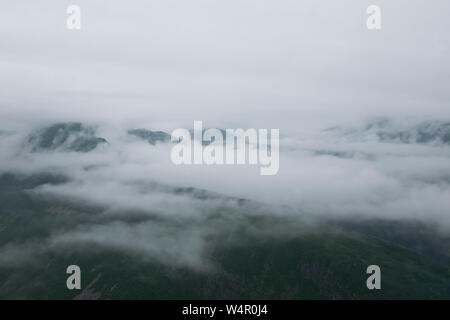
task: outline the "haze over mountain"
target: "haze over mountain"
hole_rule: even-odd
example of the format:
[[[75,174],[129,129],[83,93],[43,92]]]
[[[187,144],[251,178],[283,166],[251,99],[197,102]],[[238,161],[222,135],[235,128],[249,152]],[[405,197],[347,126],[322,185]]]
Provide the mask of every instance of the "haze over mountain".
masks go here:
[[[81,30],[67,30],[67,2],[45,1],[3,1],[0,15],[0,199],[0,298],[219,298],[322,298],[333,299],[412,298],[449,298],[450,206],[450,58],[450,1],[378,0],[382,13],[382,30],[367,30],[367,2],[350,0],[294,1],[290,0],[162,1],[77,0],[82,15]],[[177,128],[192,129],[194,121],[202,121],[204,128],[280,129],[280,167],[277,175],[262,177],[256,165],[174,165],[170,158],[170,133]],[[67,265],[79,264],[83,273],[83,291],[76,293],[65,288]],[[373,263],[382,266],[383,290],[366,290],[366,268]]]
[[[338,136],[345,136],[348,140],[361,142],[373,140],[381,142],[415,144],[450,144],[450,122],[438,121],[428,121],[412,124],[397,122],[387,118],[378,118],[367,122],[364,126],[357,128],[349,128],[333,127],[326,130],[328,132],[336,132]]]
[[[1,52],[0,94],[1,116],[9,127],[28,126],[47,121],[78,121],[121,125],[125,123],[128,128],[148,128],[154,131],[183,127],[190,128],[194,120],[203,120],[206,127],[227,128],[245,127],[266,128],[281,128],[283,132],[325,127],[344,122],[359,123],[365,118],[379,115],[396,118],[415,118],[419,121],[449,119],[450,56],[450,24],[447,14],[450,4],[447,0],[436,0],[431,4],[417,0],[382,1],[383,26],[381,32],[370,32],[366,27],[368,3],[349,0],[302,1],[272,0],[261,3],[257,0],[209,2],[204,0],[193,0],[188,3],[138,0],[133,6],[118,0],[81,0],[79,4],[85,15],[81,30],[72,32],[66,28],[67,5],[49,0],[33,3],[7,2],[0,14],[0,35],[6,44]]]
[[[31,134],[28,141],[33,151],[47,151],[59,149],[80,152],[88,152],[96,148],[99,144],[108,143],[105,139],[94,136],[95,129],[90,127],[84,126],[80,123],[58,123]]]
[[[441,137],[441,130],[426,146],[421,142],[404,144],[409,148],[407,161],[434,164],[424,171],[409,170],[405,164],[400,170],[391,159],[406,158],[397,141],[373,141],[355,144],[347,143],[349,130],[332,130],[343,142],[332,144],[344,150],[363,149],[369,145],[375,157],[368,159],[354,155],[345,157],[334,154],[311,152],[304,137],[285,137],[282,141],[284,165],[279,179],[264,180],[249,166],[201,170],[187,166],[181,169],[170,162],[171,144],[165,132],[146,129],[129,129],[114,133],[101,127],[75,123],[57,123],[29,132],[8,134],[0,139],[2,154],[0,181],[1,216],[0,251],[0,297],[28,298],[77,297],[72,293],[57,288],[62,276],[57,272],[68,263],[78,263],[83,266],[89,286],[77,298],[276,298],[442,298],[450,297],[450,256],[450,226],[446,208],[449,189],[449,177],[438,173],[447,172],[449,155],[448,145],[434,142]],[[365,284],[365,265],[376,262],[384,267],[384,293],[371,293],[359,284]],[[38,272],[46,293],[29,277]],[[324,185],[318,168],[334,178]],[[261,188],[244,195],[243,189],[255,186],[256,180]],[[311,143],[318,147],[323,131],[317,134]],[[263,188],[268,189],[273,198],[257,193]],[[290,161],[310,165],[288,167]],[[284,172],[297,183],[288,185]],[[311,173],[317,180],[303,179]],[[137,139],[130,139],[130,132],[138,134]],[[95,148],[90,141],[99,141]]]

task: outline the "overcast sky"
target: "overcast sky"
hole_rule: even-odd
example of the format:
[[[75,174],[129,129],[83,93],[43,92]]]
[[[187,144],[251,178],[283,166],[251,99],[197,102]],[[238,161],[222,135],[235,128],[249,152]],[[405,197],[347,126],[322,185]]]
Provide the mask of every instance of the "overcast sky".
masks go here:
[[[122,1],[114,0],[30,1],[3,1],[0,12],[0,115],[3,127],[38,120],[83,120],[148,125],[160,128],[192,125],[194,120],[203,120],[207,126],[231,127],[235,126],[291,129],[314,124],[322,126],[328,123],[385,115],[398,117],[413,116],[421,118],[448,119],[450,87],[450,2],[446,0],[396,0],[392,1],[338,0],[256,0]],[[382,31],[369,31],[366,27],[366,8],[372,4],[380,5],[382,12]],[[82,28],[78,32],[66,29],[67,6],[74,3],[81,7]]]

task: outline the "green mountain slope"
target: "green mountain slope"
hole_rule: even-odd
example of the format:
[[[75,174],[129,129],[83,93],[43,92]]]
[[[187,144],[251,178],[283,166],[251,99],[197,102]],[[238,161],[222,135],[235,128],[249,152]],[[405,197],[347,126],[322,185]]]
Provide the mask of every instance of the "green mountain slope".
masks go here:
[[[102,224],[106,218],[101,213],[103,209],[52,197],[47,197],[27,191],[45,183],[58,184],[67,182],[64,177],[44,174],[30,177],[11,175],[0,176],[0,237],[0,268],[0,299],[247,299],[450,299],[450,269],[445,260],[427,256],[414,246],[406,247],[409,241],[400,241],[411,236],[383,239],[383,232],[369,232],[367,224],[363,228],[324,221],[307,233],[302,225],[263,215],[243,216],[235,228],[225,229],[210,238],[206,257],[212,267],[205,270],[178,265],[164,264],[125,250],[113,249],[91,243],[82,244],[70,243],[57,247],[48,244],[47,249],[45,240],[56,230],[68,230],[90,224]],[[82,291],[71,291],[66,288],[66,267],[72,264],[79,265],[82,271]],[[381,266],[382,289],[370,291],[366,287],[366,267],[373,264]],[[210,215],[210,221],[227,221],[225,215],[233,213],[219,210]],[[286,234],[273,236],[265,231],[277,229],[286,230]],[[437,255],[445,256],[449,248],[444,248]],[[138,223],[140,218],[134,218],[128,223]],[[14,245],[20,245],[21,251],[14,251]],[[185,226],[181,222],[180,231]],[[250,232],[251,228],[260,232]]]

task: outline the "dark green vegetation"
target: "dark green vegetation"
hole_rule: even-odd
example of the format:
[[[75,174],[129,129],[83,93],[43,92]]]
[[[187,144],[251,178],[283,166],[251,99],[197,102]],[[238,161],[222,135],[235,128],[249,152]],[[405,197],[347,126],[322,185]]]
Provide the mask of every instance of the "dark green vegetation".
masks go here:
[[[30,135],[28,140],[34,152],[39,151],[50,151],[59,149],[60,150],[80,152],[87,152],[91,151],[101,144],[107,143],[107,141],[103,138],[95,136],[95,129],[80,123],[58,123],[39,130]]]
[[[135,136],[147,142],[152,145],[156,145],[156,143],[166,143],[171,141],[171,135],[165,132],[161,131],[153,131],[145,129],[133,129],[128,131],[128,134]],[[222,129],[218,129],[222,134],[224,143],[226,140],[226,131]],[[202,145],[208,145],[215,141],[213,136],[212,141],[202,141]],[[194,129],[190,130],[191,138],[194,138]],[[201,134],[204,134],[207,129],[203,129]]]
[[[439,142],[447,144],[450,144],[450,123],[432,122],[426,122],[418,125],[408,130],[397,131],[389,130],[380,130],[377,134],[380,140],[384,142],[399,141],[403,143],[424,143]]]
[[[148,142],[149,144],[154,145],[158,142],[162,142],[163,143],[168,142],[171,140],[171,136],[167,133],[160,131],[153,131],[145,129],[134,129],[128,131],[128,134],[135,136],[139,138]]]
[[[333,132],[358,140],[362,138],[366,138],[370,136],[376,137],[379,142],[413,144],[441,144],[450,145],[450,123],[439,121],[426,121],[400,129],[387,118],[380,117],[368,122],[363,128],[355,129],[345,129],[338,127],[329,128],[325,131]]]
[[[218,210],[210,214],[205,223],[224,220],[229,227],[210,236],[206,257],[214,267],[207,271],[161,263],[138,254],[88,243],[73,245],[53,246],[45,241],[54,231],[65,232],[87,224],[100,225],[110,218],[101,214],[104,209],[52,197],[46,197],[29,191],[42,184],[62,184],[67,182],[66,177],[49,174],[28,177],[6,174],[0,177],[0,253],[10,257],[0,256],[0,299],[48,298],[59,299],[83,298],[88,299],[170,299],[174,298],[205,299],[235,298],[240,299],[376,299],[405,298],[450,299],[449,239],[439,235],[433,227],[414,223],[379,221],[343,222],[321,221],[313,227],[285,218],[277,218],[264,215],[240,215],[235,219],[228,218],[233,212]],[[80,265],[82,272],[82,292],[66,290],[66,267],[72,264]],[[378,264],[382,271],[382,291],[369,291],[366,287],[366,267],[371,264]],[[201,199],[210,199],[207,193],[188,188],[169,191]],[[169,223],[147,216],[130,215],[133,217],[114,217],[131,224],[149,220],[159,223]],[[15,254],[14,245],[23,249]],[[179,228],[188,226],[182,222]]]

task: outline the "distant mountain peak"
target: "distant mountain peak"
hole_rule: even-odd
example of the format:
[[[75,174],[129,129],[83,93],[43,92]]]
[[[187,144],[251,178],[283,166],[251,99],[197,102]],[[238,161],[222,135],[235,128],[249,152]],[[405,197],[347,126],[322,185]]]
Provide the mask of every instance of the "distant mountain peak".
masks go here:
[[[446,122],[437,120],[431,121],[425,121],[413,124],[398,124],[386,117],[379,117],[368,121],[364,126],[350,128],[334,127],[325,130],[324,132],[333,134],[338,136],[342,136],[351,140],[361,141],[374,140],[381,142],[392,143],[415,144],[421,144],[450,145],[450,122]]]
[[[38,130],[34,132],[29,136],[28,141],[33,152],[61,150],[79,152],[88,152],[94,150],[98,145],[107,143],[107,139],[95,136],[95,127],[87,126],[78,122],[66,122],[64,123],[56,123],[47,127]]]
[[[161,131],[153,131],[141,128],[137,128],[139,129],[134,129],[128,130],[128,134],[131,135],[135,136],[139,138],[148,142],[149,144],[154,145],[159,142],[164,143],[169,142],[171,139],[171,135],[165,132]]]

